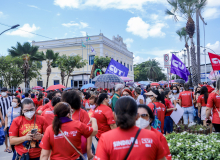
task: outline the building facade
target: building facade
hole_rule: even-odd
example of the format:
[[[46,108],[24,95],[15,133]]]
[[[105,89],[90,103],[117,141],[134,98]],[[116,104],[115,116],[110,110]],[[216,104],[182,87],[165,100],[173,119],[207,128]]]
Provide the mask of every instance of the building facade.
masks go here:
[[[113,36],[112,40],[106,37],[101,33],[95,36],[90,36],[90,40],[86,41],[86,37],[82,37],[63,39],[47,41],[41,41],[37,42],[33,41],[32,44],[34,46],[39,46],[39,51],[43,51],[45,54],[47,49],[51,49],[55,52],[59,52],[59,55],[64,55],[71,56],[80,55],[83,59],[88,61],[87,65],[82,68],[74,70],[71,76],[68,81],[68,87],[80,87],[83,85],[91,82],[90,76],[95,56],[109,57],[112,58],[125,66],[129,69],[128,77],[134,80],[133,63],[133,53],[127,50],[127,46],[123,41],[123,37],[117,36],[118,37]],[[47,66],[46,61],[42,61],[41,77],[30,82],[30,87],[38,85],[45,87],[47,79]],[[61,84],[60,70],[56,67],[57,68],[52,68],[52,71],[49,80],[48,86],[56,84]],[[86,48],[82,47],[82,42],[85,44]],[[96,51],[94,52],[91,51],[91,46]],[[66,82],[66,77],[65,80]]]

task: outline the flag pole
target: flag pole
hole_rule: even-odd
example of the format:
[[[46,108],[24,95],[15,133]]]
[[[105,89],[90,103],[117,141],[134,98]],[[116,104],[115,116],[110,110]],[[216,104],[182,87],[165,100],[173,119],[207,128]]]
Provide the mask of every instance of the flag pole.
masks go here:
[[[82,52],[82,60],[83,58],[83,41],[81,40]],[[84,71],[84,66],[83,68],[83,73]]]

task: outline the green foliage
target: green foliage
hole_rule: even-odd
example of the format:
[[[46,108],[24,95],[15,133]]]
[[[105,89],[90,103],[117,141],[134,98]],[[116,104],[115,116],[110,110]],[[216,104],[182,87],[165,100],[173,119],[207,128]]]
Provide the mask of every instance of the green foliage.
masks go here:
[[[159,67],[159,62],[154,59],[146,61],[136,65],[134,65],[134,80],[136,81],[149,80],[156,81],[165,80],[166,78],[165,74],[163,72],[162,74],[162,69],[163,68]]]
[[[96,56],[95,55],[94,62],[97,66],[99,69],[106,68],[107,68],[111,60],[111,58],[107,57],[103,57]]]
[[[52,67],[57,67],[56,61],[59,56],[59,54],[57,51],[55,54],[53,50],[47,50],[46,52],[46,56],[45,56],[47,63],[49,62],[50,63]]]
[[[11,57],[9,54],[8,56],[4,56],[0,57],[0,74],[3,78],[3,85],[8,87],[10,88],[14,87],[18,87],[20,84],[24,82],[24,75],[23,77],[24,70],[22,66],[23,62],[23,61],[22,57]],[[40,63],[38,62],[32,62],[31,67],[28,73],[29,80],[31,80],[40,76],[40,72],[39,74],[40,69],[41,68],[37,67],[37,63]]]
[[[186,132],[180,133],[177,134],[173,132],[172,134],[166,136],[166,137],[173,160],[192,160],[190,159],[197,160],[201,160],[199,159],[205,160],[209,160],[220,159],[220,153],[219,155],[220,145],[220,134],[213,134],[215,133],[208,135],[201,135],[191,134]]]

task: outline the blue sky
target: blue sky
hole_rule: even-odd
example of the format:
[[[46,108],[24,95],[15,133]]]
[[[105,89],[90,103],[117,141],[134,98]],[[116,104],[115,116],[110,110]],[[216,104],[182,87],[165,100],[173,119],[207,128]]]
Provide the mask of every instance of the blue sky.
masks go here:
[[[0,23],[10,25],[20,24],[20,29],[38,34],[55,39],[78,37],[85,35],[86,31],[90,35],[97,35],[101,32],[110,39],[114,36],[120,35],[128,45],[128,49],[134,53],[134,63],[139,63],[150,58],[156,58],[163,66],[163,54],[168,53],[171,51],[181,51],[184,47],[184,42],[180,42],[178,37],[176,34],[176,30],[185,26],[186,21],[181,19],[179,22],[175,22],[171,17],[165,15],[165,9],[170,8],[166,0],[83,0],[26,0],[14,0],[6,1],[0,0]],[[220,19],[220,0],[208,0],[207,8],[203,10],[202,15],[207,23],[205,45],[220,54]],[[35,35],[29,34],[20,30],[12,30],[0,36],[0,55],[7,55],[7,49],[19,42],[23,43],[27,41],[31,42],[33,40],[37,41],[48,40],[49,39]],[[204,45],[203,30],[202,22],[200,20],[201,38],[201,44]],[[6,26],[0,25],[0,32],[1,32],[9,28]],[[204,56],[200,59],[204,62]]]

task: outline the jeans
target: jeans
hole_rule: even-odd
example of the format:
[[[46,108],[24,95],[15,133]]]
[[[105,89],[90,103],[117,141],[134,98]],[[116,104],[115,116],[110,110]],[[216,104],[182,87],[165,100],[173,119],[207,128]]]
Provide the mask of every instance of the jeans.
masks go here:
[[[165,134],[167,133],[165,132],[170,133],[173,131],[173,121],[171,117],[170,116],[166,116],[165,118],[164,125],[164,134]]]
[[[188,117],[189,119],[189,123],[193,122],[194,117],[193,114],[194,110],[194,106],[190,106],[192,107],[186,107],[188,108],[183,107],[184,112],[183,117],[184,124],[188,124]]]
[[[198,117],[198,108],[195,108],[196,114],[195,119],[197,122],[197,124],[201,124],[201,118]],[[200,112],[201,114],[201,109]]]

